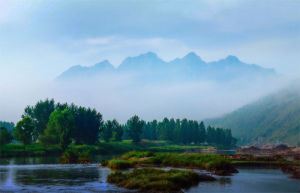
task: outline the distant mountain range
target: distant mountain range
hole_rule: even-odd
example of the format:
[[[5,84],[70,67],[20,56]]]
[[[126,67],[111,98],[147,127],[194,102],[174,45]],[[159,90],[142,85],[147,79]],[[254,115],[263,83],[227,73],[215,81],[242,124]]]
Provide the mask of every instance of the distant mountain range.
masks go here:
[[[270,142],[281,142],[294,145],[300,143],[300,85],[293,85],[278,92],[270,95],[250,104],[222,117],[215,119],[207,120],[205,124],[210,124],[216,126],[231,128],[234,136],[240,139],[240,144],[250,144],[262,140],[263,143]]]
[[[84,79],[94,77],[100,77],[103,75],[114,75],[131,73],[130,74],[134,77],[143,82],[149,82],[151,83],[165,81],[183,81],[204,80],[227,81],[239,79],[252,79],[275,75],[276,74],[274,70],[261,67],[257,65],[244,63],[234,56],[228,56],[227,58],[212,62],[206,62],[193,52],[191,52],[182,58],[177,58],[169,62],[167,62],[161,59],[153,52],[149,52],[135,57],[128,57],[120,64],[118,68],[115,68],[109,61],[105,60],[92,66],[88,67],[78,65],[70,68],[61,74],[57,79],[60,80],[65,80]]]

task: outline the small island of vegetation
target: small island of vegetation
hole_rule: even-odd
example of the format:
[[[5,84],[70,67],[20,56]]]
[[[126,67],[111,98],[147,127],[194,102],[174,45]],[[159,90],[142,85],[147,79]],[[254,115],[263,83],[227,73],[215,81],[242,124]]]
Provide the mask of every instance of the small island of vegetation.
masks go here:
[[[143,168],[141,169],[134,169],[133,171],[127,172],[116,171],[110,174],[107,179],[108,182],[124,188],[138,190],[144,192],[182,192],[181,190],[184,188],[188,188],[194,185],[196,185],[201,181],[213,181],[217,179],[209,175],[203,174],[199,174],[195,172],[188,170],[176,170],[172,169],[167,171],[158,169],[150,168]]]

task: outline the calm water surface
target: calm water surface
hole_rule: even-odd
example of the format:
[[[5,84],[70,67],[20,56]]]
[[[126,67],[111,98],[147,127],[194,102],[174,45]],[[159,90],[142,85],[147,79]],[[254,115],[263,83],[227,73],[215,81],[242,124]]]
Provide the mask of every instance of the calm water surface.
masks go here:
[[[19,158],[17,159],[0,159],[0,192],[54,192],[62,192],[75,193],[84,192],[88,193],[101,192],[130,192],[130,191],[117,187],[106,182],[107,175],[111,172],[108,168],[98,168],[97,164],[84,165],[76,164],[65,165],[57,164],[57,158]],[[300,181],[290,178],[279,170],[267,169],[239,169],[240,173],[227,177],[217,177],[217,182],[202,182],[197,186],[196,186],[184,191],[189,193],[204,192],[252,192],[300,192]],[[103,157],[99,158],[94,158],[99,160],[112,158],[111,157]],[[203,172],[201,171],[195,170],[198,172]],[[117,155],[112,157],[117,157]]]

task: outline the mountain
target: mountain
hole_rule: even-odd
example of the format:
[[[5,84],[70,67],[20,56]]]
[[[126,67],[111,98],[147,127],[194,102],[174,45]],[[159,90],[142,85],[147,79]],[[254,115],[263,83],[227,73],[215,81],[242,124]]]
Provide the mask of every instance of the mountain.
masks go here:
[[[206,124],[222,127],[231,128],[232,130],[233,136],[239,138],[240,144],[250,144],[262,140],[263,143],[270,142],[281,142],[293,145],[300,143],[300,85],[293,85],[280,91],[267,96],[253,103],[247,105],[231,113],[216,119],[207,120]]]
[[[153,52],[149,52],[135,57],[128,57],[120,64],[118,68],[115,68],[106,60],[90,67],[79,66],[73,66],[61,74],[57,79],[62,80],[79,79],[93,77],[99,77],[104,74],[111,73],[115,75],[129,73],[137,79],[137,81],[148,82],[152,83],[155,82],[160,83],[160,81],[180,81],[202,80],[225,81],[229,81],[239,79],[256,79],[261,77],[272,76],[276,74],[274,70],[261,67],[257,65],[243,63],[236,56],[228,56],[227,58],[217,61],[208,63],[202,60],[198,55],[193,52],[191,52],[182,58],[177,58],[169,62],[164,61]]]
[[[61,74],[57,79],[60,80],[65,80],[77,78],[89,78],[89,77],[101,75],[101,74],[109,72],[113,72],[115,69],[111,63],[107,60],[105,60],[101,62],[94,65],[90,67],[81,66],[79,65],[73,66]]]

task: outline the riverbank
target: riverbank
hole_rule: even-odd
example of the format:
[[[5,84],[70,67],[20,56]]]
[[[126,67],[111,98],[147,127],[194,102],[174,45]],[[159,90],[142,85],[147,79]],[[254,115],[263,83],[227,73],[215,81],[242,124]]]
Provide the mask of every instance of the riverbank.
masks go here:
[[[163,141],[152,141],[144,140],[138,144],[133,143],[129,140],[124,140],[120,142],[105,142],[101,141],[96,145],[78,145],[72,144],[66,149],[71,151],[86,152],[95,155],[100,155],[119,154],[124,153],[135,150],[136,151],[142,151],[165,152],[179,152],[186,151],[190,150],[199,151],[207,149],[213,150],[213,146],[195,145],[179,145],[173,144]],[[6,145],[0,146],[0,157],[4,158],[7,157],[27,157],[54,156],[58,156],[62,155],[63,151],[58,145],[50,145],[45,146],[38,144],[32,144],[24,146],[23,144],[8,144]]]
[[[240,154],[236,154],[238,155],[233,155],[227,156],[235,167],[249,167],[262,168],[266,168],[281,169],[283,172],[291,174],[293,178],[295,178],[300,179],[300,160],[290,159],[290,157],[287,157],[283,155],[271,155],[273,154],[267,155],[254,155]]]

